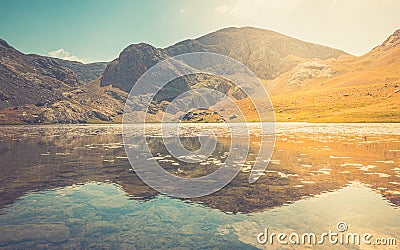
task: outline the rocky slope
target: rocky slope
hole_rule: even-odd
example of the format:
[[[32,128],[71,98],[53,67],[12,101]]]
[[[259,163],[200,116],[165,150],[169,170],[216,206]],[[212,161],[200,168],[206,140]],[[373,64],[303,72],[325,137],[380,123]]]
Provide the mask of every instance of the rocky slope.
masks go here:
[[[111,87],[100,88],[99,81],[93,81],[105,67],[105,63],[84,64],[31,54],[27,55],[20,52],[3,40],[0,40],[0,124],[19,123],[78,123],[111,121],[122,114],[123,104],[127,94]]]
[[[49,102],[53,102],[61,98],[61,92],[68,87],[74,87],[79,85],[79,81],[75,73],[69,69],[62,66],[51,58],[34,55],[26,55],[16,50],[3,40],[0,40],[0,108],[30,104],[36,104],[40,105]]]
[[[120,54],[118,58],[114,60],[107,66],[101,79],[100,86],[106,86],[111,85],[115,87],[119,88],[127,92],[129,92],[133,85],[136,81],[143,73],[156,64],[161,61],[162,61],[168,57],[163,51],[152,46],[144,43],[138,44],[133,44],[124,49]]]
[[[294,67],[299,63],[315,58],[319,59],[336,58],[342,55],[348,55],[344,52],[323,46],[305,42],[285,36],[281,34],[266,30],[247,27],[243,28],[228,28],[217,31],[193,40],[186,40],[171,46],[164,49],[156,48],[148,44],[143,43],[130,45],[121,52],[118,58],[111,62],[107,67],[100,80],[100,86],[112,86],[128,93],[140,76],[147,70],[159,62],[164,60],[169,57],[192,52],[210,52],[217,53],[229,56],[241,62],[247,66],[261,78],[266,79],[273,79]],[[174,98],[185,91],[198,88],[199,84],[195,83],[190,83],[191,78],[182,78],[167,86],[162,92],[163,99],[158,100],[157,97],[151,105],[150,110],[151,115],[157,115],[158,112],[163,112],[164,107]],[[132,105],[137,106],[144,106],[147,99],[144,97],[132,99]],[[216,97],[210,96],[203,100],[205,106],[215,104]],[[212,79],[208,79],[212,84],[218,86],[220,80]],[[181,105],[184,107],[189,105],[189,101],[182,100]],[[230,83],[226,82],[224,86],[234,86]],[[225,89],[223,93],[229,92],[229,88]],[[239,101],[243,98],[234,98]],[[205,82],[205,79],[199,82]]]
[[[259,77],[265,79],[273,79],[297,65],[298,63],[315,58],[320,59],[336,58],[347,53],[339,50],[316,44],[306,42],[293,38],[268,30],[250,27],[245,27],[241,28],[227,28],[214,32],[193,40],[189,39],[178,43],[165,49],[170,56],[193,52],[212,52],[222,54],[234,58],[247,66]]]
[[[219,30],[196,39],[183,41],[164,49],[160,49],[144,43],[131,45],[122,51],[118,58],[108,65],[101,80],[101,86],[111,85],[119,88],[125,91],[129,92],[136,80],[148,69],[152,66],[170,56],[175,56],[181,54],[195,52],[210,52],[217,53],[229,56],[241,62],[247,66],[261,78],[266,79],[273,79],[297,65],[298,63],[315,58],[320,59],[336,58],[347,53],[342,51],[319,45],[301,41],[272,31],[248,27],[243,28],[230,28]]]
[[[78,80],[81,85],[91,82],[100,76],[104,71],[107,66],[108,62],[99,62],[84,64],[80,62],[64,60],[55,58],[51,58],[60,64],[62,66],[69,69],[75,73]]]
[[[313,61],[312,64],[318,63],[319,67],[304,67],[304,64],[298,66],[274,80],[264,82],[266,87],[271,91],[277,119],[281,121],[288,121],[343,122],[400,122],[400,30],[397,30],[382,43],[363,56],[357,57],[344,56],[335,60]]]
[[[61,123],[65,124],[76,123],[103,123],[120,122],[123,113],[124,103],[127,97],[126,93],[118,89],[108,86],[101,89],[96,81],[78,88],[71,88],[62,93],[62,97],[58,100],[44,105],[35,105],[31,104],[7,108],[0,109],[0,124],[54,124]]]
[[[97,122],[120,122],[127,95],[135,82],[144,72],[157,63],[171,56],[192,52],[206,51],[224,54],[239,60],[257,74],[271,95],[278,121],[360,121],[400,121],[400,71],[400,30],[396,31],[380,45],[362,57],[354,57],[341,51],[291,38],[272,31],[246,27],[223,29],[193,40],[186,40],[161,50],[145,43],[130,45],[121,52],[118,58],[108,64],[103,73],[104,63],[84,64],[35,55],[26,55],[16,50],[4,41],[0,39],[0,123],[74,123]],[[230,82],[211,77],[195,76],[177,79],[166,86],[151,103],[148,112],[156,122],[172,100],[185,91],[206,87],[212,89],[217,89],[234,98],[239,106],[244,107],[246,119],[253,120],[254,107],[247,100]],[[219,99],[211,95],[207,99],[197,99],[211,106]],[[147,98],[131,100],[136,105],[143,105]],[[230,107],[224,107],[225,113],[218,114],[230,118]],[[189,100],[183,98],[178,105],[190,105]]]
[[[62,92],[66,89],[88,83],[96,79],[105,69],[107,63],[99,63],[85,64],[47,57],[31,54],[26,55],[20,52],[11,46],[5,41],[0,39],[0,108],[12,106],[19,106],[27,104],[43,104],[56,101],[62,98]]]

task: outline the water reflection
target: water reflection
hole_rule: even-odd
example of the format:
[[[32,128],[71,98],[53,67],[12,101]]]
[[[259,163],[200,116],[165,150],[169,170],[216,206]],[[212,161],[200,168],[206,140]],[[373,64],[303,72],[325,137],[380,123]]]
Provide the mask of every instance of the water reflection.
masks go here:
[[[318,234],[333,229],[338,221],[348,222],[350,232],[363,233],[367,232],[377,237],[397,237],[400,232],[399,224],[400,220],[399,211],[388,206],[389,202],[365,185],[356,182],[336,191],[298,201],[288,206],[279,207],[261,212],[230,214],[196,204],[160,195],[148,201],[129,200],[123,189],[115,184],[91,182],[83,185],[75,185],[42,192],[36,192],[25,196],[9,207],[5,208],[0,216],[0,247],[19,248],[89,248],[102,249],[107,248],[130,249],[135,248],[166,249],[177,248],[194,249],[198,248],[229,249],[253,249],[257,248],[274,249],[282,249],[283,245],[259,245],[256,236],[267,227],[275,232],[296,233],[311,232]],[[331,249],[331,244],[317,246],[321,249]],[[385,249],[397,249],[394,247],[386,246]],[[349,248],[358,248],[350,245]]]
[[[162,196],[158,196],[148,202],[129,200],[122,188],[111,184],[93,182],[83,185],[76,185],[44,192],[31,194],[16,202],[12,207],[5,209],[6,214],[0,216],[0,247],[23,248],[58,248],[78,249],[82,248],[109,249],[161,249],[181,248],[192,249],[202,246],[206,248],[225,248],[229,245],[237,249],[250,249],[255,248],[242,242],[233,235],[222,237],[218,233],[218,227],[226,222],[233,222],[226,215],[218,211],[188,204],[179,200]]]
[[[253,184],[248,184],[248,177],[261,143],[256,129],[252,130],[250,152],[240,173],[228,186],[209,196],[187,200],[179,200],[162,196],[142,182],[131,169],[123,147],[120,126],[95,125],[77,126],[3,126],[0,131],[0,222],[0,247],[8,246],[25,247],[126,247],[132,246],[145,247],[194,247],[201,243],[211,247],[222,248],[228,245],[243,248],[258,247],[254,235],[262,231],[266,224],[284,230],[329,229],[339,220],[345,220],[357,229],[398,236],[400,193],[400,126],[396,124],[297,124],[286,123],[277,125],[277,140],[273,159],[258,181]],[[171,157],[165,148],[157,126],[151,127],[148,140],[154,157],[170,173],[184,177],[196,177],[205,175],[222,166],[228,154],[231,142],[225,129],[213,124],[196,125],[186,124],[182,132],[186,136],[181,142],[186,148],[194,150],[200,146],[196,136],[206,126],[216,126],[219,130],[216,149],[211,157],[200,164],[188,164]]]
[[[250,152],[240,173],[227,187],[211,195],[191,200],[227,212],[250,212],[283,205],[303,198],[338,189],[353,181],[358,181],[370,187],[397,206],[400,204],[400,127],[395,124],[378,126],[374,125],[342,125],[278,124],[277,142],[273,158],[267,169],[255,184],[248,184],[248,175],[257,154],[260,143],[256,128],[252,131]],[[126,157],[122,142],[120,126],[90,125],[88,126],[41,126],[33,127],[13,126],[3,127],[0,136],[0,166],[2,174],[0,178],[0,207],[10,204],[26,193],[93,181],[103,182],[108,181],[118,184],[134,199],[149,199],[158,193],[147,186],[134,174]],[[172,174],[184,177],[196,177],[208,174],[220,167],[229,153],[230,145],[229,133],[221,127],[216,148],[212,156],[200,164],[185,163],[173,158],[166,150],[160,135],[159,127],[155,125],[150,130],[148,141],[152,152],[159,164]],[[190,150],[198,147],[198,138],[191,136],[200,133],[205,126],[220,126],[207,124],[194,126],[187,123],[181,132],[187,136],[182,139],[182,144]],[[337,127],[342,127],[342,133],[337,132]]]

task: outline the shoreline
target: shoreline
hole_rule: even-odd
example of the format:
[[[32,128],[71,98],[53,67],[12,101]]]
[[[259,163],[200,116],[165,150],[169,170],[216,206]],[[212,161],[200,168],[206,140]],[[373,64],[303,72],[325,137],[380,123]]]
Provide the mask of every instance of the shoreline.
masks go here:
[[[123,123],[66,123],[1,123],[0,121],[0,126],[57,126],[70,126],[77,125],[75,126],[105,125],[103,126],[110,125],[123,125]],[[344,122],[330,122],[296,121],[276,121],[273,123],[278,124],[280,123],[285,124],[295,123],[302,124],[400,124],[400,121],[390,122],[386,121],[382,122],[366,121]],[[185,122],[182,124],[224,124],[220,122],[214,122]],[[146,124],[180,124],[179,122],[173,123],[175,122],[167,122],[163,123],[157,122],[146,122]],[[232,124],[247,123],[253,124],[262,123],[269,123],[267,122],[228,122]],[[126,123],[129,124],[141,124],[139,123]]]

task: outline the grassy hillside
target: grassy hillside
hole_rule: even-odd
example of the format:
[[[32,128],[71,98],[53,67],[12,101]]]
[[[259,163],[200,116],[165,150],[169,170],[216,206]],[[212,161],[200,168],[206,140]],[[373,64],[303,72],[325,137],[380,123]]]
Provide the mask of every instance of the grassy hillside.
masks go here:
[[[264,81],[264,85],[269,91],[274,106],[277,121],[337,122],[400,122],[400,32],[396,31],[393,35],[388,38],[384,43],[365,55],[360,57],[344,56],[337,59],[321,61],[315,60],[311,66],[299,66],[271,81]]]

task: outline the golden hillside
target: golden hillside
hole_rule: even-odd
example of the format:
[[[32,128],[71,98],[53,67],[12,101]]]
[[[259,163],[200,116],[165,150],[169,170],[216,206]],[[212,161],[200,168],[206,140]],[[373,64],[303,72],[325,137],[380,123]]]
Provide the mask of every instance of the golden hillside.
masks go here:
[[[315,60],[300,64],[293,69],[273,80],[263,82],[270,94],[274,106],[277,121],[337,122],[400,122],[400,29],[393,33],[382,45],[378,46],[368,53],[360,57],[348,56],[342,56],[337,59]]]

